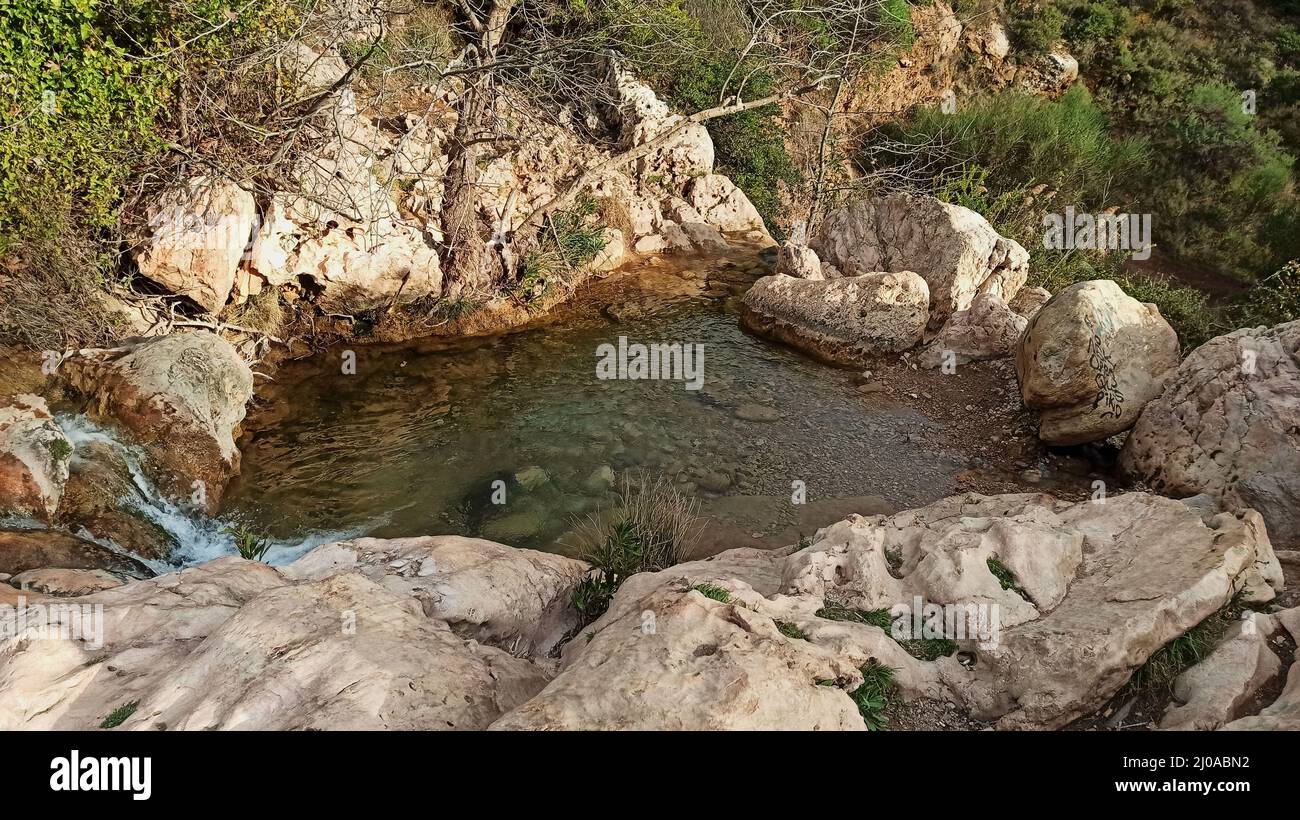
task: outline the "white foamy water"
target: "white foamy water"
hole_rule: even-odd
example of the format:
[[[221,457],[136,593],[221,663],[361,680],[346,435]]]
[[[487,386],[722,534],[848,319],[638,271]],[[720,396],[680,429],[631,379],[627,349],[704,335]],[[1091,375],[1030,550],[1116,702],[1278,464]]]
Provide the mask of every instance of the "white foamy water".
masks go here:
[[[223,530],[241,522],[233,516],[210,517],[196,510],[188,509],[164,497],[153,485],[141,468],[138,455],[133,446],[119,439],[113,431],[102,427],[82,414],[56,414],[55,420],[74,447],[74,460],[90,443],[99,443],[111,448],[122,457],[140,494],[121,500],[138,511],[173,537],[178,545],[167,561],[145,558],[131,553],[130,545],[120,545],[98,538],[83,530],[78,535],[111,548],[129,553],[159,573],[174,571],[177,566],[190,566],[225,556],[238,554],[233,537]],[[361,536],[369,527],[342,531],[310,532],[300,539],[289,541],[272,541],[264,560],[272,565],[289,563],[320,544]]]

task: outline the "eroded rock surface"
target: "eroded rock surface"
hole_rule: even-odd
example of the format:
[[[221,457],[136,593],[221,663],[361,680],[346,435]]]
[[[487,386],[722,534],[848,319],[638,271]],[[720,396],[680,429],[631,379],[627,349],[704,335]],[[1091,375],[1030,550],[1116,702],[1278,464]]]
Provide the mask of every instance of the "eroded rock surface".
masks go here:
[[[73,448],[51,415],[44,399],[36,395],[23,394],[8,398],[0,398],[0,515],[16,515],[51,520],[58,509],[69,474],[69,463]]]
[[[1095,280],[1066,287],[1034,315],[1020,339],[1016,353],[1017,374],[1024,406],[1039,412],[1041,440],[1054,445],[1074,445],[1102,440],[1132,427],[1146,403],[1157,397],[1179,364],[1178,338],[1155,305],[1137,302],[1111,280]]]
[[[1300,417],[1300,321],[1267,328],[1243,329],[1213,339],[1190,353],[1169,381],[1163,392],[1145,407],[1124,447],[1120,466],[1161,493],[1180,497],[1205,492],[1221,496],[1230,504],[1256,509],[1264,517],[1274,544],[1282,550],[1300,547]]]
[[[907,350],[920,340],[926,325],[929,295],[925,280],[913,272],[904,271],[896,273],[878,273],[824,280],[801,279],[780,274],[759,279],[745,295],[741,315],[748,328],[830,361],[854,362],[872,354]]]

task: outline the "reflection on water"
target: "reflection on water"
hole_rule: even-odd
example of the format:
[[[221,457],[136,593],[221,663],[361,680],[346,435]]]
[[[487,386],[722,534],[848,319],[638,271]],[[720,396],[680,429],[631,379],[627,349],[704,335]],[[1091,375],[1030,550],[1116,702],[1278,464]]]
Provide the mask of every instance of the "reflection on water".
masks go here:
[[[931,423],[916,411],[882,402],[873,410],[853,388],[853,372],[828,367],[741,331],[733,299],[715,286],[704,293],[657,300],[648,307],[634,299],[612,311],[619,322],[597,313],[579,314],[551,327],[441,350],[426,346],[356,348],[356,375],[343,375],[338,350],[280,369],[275,420],[251,418],[243,447],[242,475],[227,493],[223,517],[241,519],[278,540],[295,541],[320,531],[362,532],[382,537],[451,533],[477,535],[520,546],[548,548],[571,527],[574,518],[609,503],[615,476],[625,471],[661,472],[704,501],[705,509],[749,498],[756,528],[774,505],[789,506],[792,480],[805,481],[809,499],[880,495],[901,506],[921,505],[953,491],[953,477],[966,466],[959,455],[925,452],[907,438]],[[704,345],[704,387],[688,392],[679,381],[605,381],[596,377],[597,347],[624,335],[632,342]],[[747,529],[746,504],[729,504],[741,529]],[[493,482],[505,482],[506,504],[492,504]]]

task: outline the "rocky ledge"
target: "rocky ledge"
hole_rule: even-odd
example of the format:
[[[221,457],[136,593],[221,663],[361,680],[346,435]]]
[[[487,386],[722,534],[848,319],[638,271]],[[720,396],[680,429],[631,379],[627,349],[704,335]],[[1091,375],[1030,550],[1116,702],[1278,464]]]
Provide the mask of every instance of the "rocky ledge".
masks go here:
[[[1259,514],[1223,512],[1206,496],[1181,501],[1135,493],[1073,504],[1042,495],[957,496],[892,516],[853,516],[818,532],[811,544],[772,551],[740,549],[626,579],[601,618],[584,625],[569,600],[588,567],[572,559],[456,536],[357,540],[324,545],[280,569],[234,557],[84,595],[62,596],[48,612],[53,623],[102,612],[98,636],[72,629],[40,641],[6,637],[0,644],[0,728],[94,729],[113,711],[130,704],[124,729],[318,728],[459,729],[866,729],[856,695],[871,669],[891,668],[897,698],[910,703],[933,703],[973,724],[1012,728],[1055,728],[1097,709],[1157,650],[1233,601],[1267,602],[1283,580]],[[955,642],[947,654],[919,655],[871,614],[919,601],[999,612],[991,628]],[[1170,709],[1170,723],[1186,723],[1186,709],[1233,719],[1232,685],[1209,687],[1186,682],[1186,702]],[[1253,720],[1279,725],[1300,720],[1295,673],[1275,703]],[[1296,609],[1267,622],[1269,631],[1296,630]],[[1230,634],[1217,658],[1240,655]]]

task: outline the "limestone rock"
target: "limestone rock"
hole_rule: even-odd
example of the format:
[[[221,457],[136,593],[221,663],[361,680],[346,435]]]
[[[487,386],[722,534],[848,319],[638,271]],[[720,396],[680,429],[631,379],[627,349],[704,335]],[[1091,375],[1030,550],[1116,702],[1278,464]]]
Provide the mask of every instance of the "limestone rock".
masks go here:
[[[1052,297],[1051,292],[1040,286],[1029,286],[1021,289],[1009,303],[1011,310],[1028,320],[1033,318],[1036,314]]]
[[[490,541],[452,536],[391,539],[363,538],[319,546],[282,570],[293,579],[320,579],[345,571],[358,571],[392,591],[418,599],[429,617],[448,622],[458,634],[525,654],[544,656],[577,624],[577,613],[569,604],[572,591],[587,569],[586,563],[554,554],[506,546]]]
[[[1040,412],[1040,439],[1052,445],[1073,445],[1101,440],[1132,427],[1144,405],[1156,397],[1179,365],[1178,337],[1154,305],[1139,303],[1110,280],[1095,280],[1066,287],[1033,317],[1021,338],[1016,353],[1017,374],[1024,406]]]
[[[1269,639],[1281,629],[1274,619],[1265,614],[1249,612],[1243,614],[1244,620],[1232,625],[1209,656],[1180,675],[1174,683],[1174,695],[1177,701],[1168,708],[1160,722],[1160,728],[1166,730],[1207,730],[1216,729],[1240,716],[1240,712],[1263,685],[1280,672],[1282,663],[1269,645]]]
[[[480,729],[540,689],[545,679],[535,667],[502,651],[462,640],[441,622],[426,618],[414,600],[388,591],[357,574],[345,574],[322,581],[276,588],[257,596],[215,630],[143,698],[123,729],[312,729],[321,730]]]
[[[9,398],[0,398],[0,515],[12,514],[51,520],[59,506],[69,474],[69,462],[73,448],[51,415],[43,398],[31,394],[22,394]]]
[[[921,365],[932,368],[942,366],[950,356],[954,364],[962,364],[972,361],[999,358],[1012,354],[1028,323],[1026,319],[1012,311],[1001,298],[991,293],[983,293],[976,296],[968,309],[954,313],[920,357]]]
[[[252,195],[231,183],[196,177],[184,186],[165,193],[147,212],[149,232],[137,245],[134,255],[140,274],[179,295],[186,296],[210,313],[217,313],[226,302],[234,282],[237,268],[253,236],[257,215],[256,205]]]
[[[49,568],[84,570],[104,570],[122,578],[145,579],[155,574],[144,564],[134,558],[111,550],[97,543],[85,540],[57,530],[0,530],[0,572],[15,576],[30,570]]]
[[[983,612],[998,629],[957,641],[974,657],[969,669],[947,658],[936,663],[945,685],[979,721],[997,721],[1001,728],[1057,728],[1093,710],[1114,693],[1151,654],[1209,616],[1248,586],[1266,600],[1280,582],[1275,558],[1255,512],[1233,515],[1219,511],[1207,496],[1182,502],[1133,492],[1096,502],[1067,503],[1044,495],[958,496],[892,516],[852,517],[819,532],[812,545],[791,555],[783,564],[783,594],[835,599],[862,610],[931,604],[961,606],[961,612]],[[1012,573],[1014,586],[1004,589],[987,562],[994,557]]]
[[[1079,64],[1076,58],[1060,48],[1020,66],[1015,75],[1015,82],[1027,90],[1036,93],[1055,96],[1065,92],[1079,76]]]
[[[173,498],[192,500],[200,486],[207,511],[214,512],[228,479],[238,473],[240,456],[234,440],[253,389],[251,370],[229,343],[209,332],[179,333],[108,350],[84,350],[64,361],[59,371],[69,384],[88,398],[96,416],[109,419],[142,446],[158,488]]]
[[[70,474],[56,520],[57,524],[74,532],[84,530],[96,539],[113,543],[123,550],[151,559],[166,559],[178,545],[174,537],[144,512],[149,501],[136,483],[123,453],[107,442],[88,438],[78,441],[70,466]]]
[[[809,643],[783,637],[771,618],[735,602],[722,604],[681,583],[654,586],[646,593],[624,584],[609,612],[573,641],[581,651],[566,657],[565,668],[541,693],[494,723],[492,729],[598,730],[603,729],[664,730],[782,729],[821,730],[866,728],[853,703],[839,688],[817,684],[842,678],[860,683],[860,673],[847,661]],[[737,580],[737,590],[749,588]]]
[[[906,350],[919,342],[926,325],[929,293],[924,279],[908,270],[894,273],[875,273],[829,280],[810,280],[781,275],[764,277],[756,282],[744,297],[741,317],[748,328],[825,359],[837,362],[854,362],[873,354]]]
[[[935,198],[898,193],[873,199],[856,201],[827,216],[809,244],[821,260],[824,272],[828,263],[848,277],[876,271],[913,271],[927,282],[930,297],[929,328],[936,331],[955,311],[966,310],[977,293],[988,292],[1010,301],[1024,284],[1028,272],[1029,254],[1015,241],[1000,236],[982,216],[964,207],[944,203]]]
[[[1208,492],[1222,497],[1230,504],[1253,508],[1263,516],[1273,543],[1284,550],[1300,547],[1300,444],[1295,435],[1300,426],[1300,324],[1299,320],[1271,328],[1242,329],[1211,340],[1189,354],[1157,398],[1145,407],[1121,454],[1121,467],[1163,494],[1177,496]]]
[[[8,582],[11,586],[21,589],[32,589],[45,595],[66,597],[85,595],[123,585],[127,581],[103,569],[71,569],[50,567],[23,571],[13,576]]]
[[[726,234],[740,234],[758,230],[766,237],[767,232],[763,219],[747,196],[725,175],[709,173],[692,179],[686,189],[686,197],[691,206],[703,216],[707,222]]]

